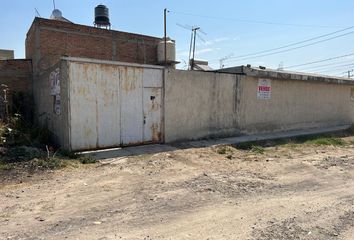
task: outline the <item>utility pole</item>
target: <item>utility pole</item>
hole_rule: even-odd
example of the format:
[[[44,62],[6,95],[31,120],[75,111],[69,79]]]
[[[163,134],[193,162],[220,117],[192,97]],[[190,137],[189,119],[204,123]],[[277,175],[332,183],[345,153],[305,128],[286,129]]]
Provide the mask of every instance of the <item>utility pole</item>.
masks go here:
[[[192,50],[193,36],[194,33],[192,29],[191,34],[190,47],[189,51],[188,66],[188,70],[192,70],[191,67],[191,58]]]
[[[164,64],[166,67],[167,63],[167,25],[166,27],[167,21],[167,8],[165,8],[164,11]]]
[[[347,74],[347,78],[352,78],[354,75],[354,74],[350,74],[354,72],[354,69],[351,70],[350,70],[340,73],[343,74]]]
[[[206,35],[206,33],[202,31],[203,30],[199,27],[184,25],[182,25],[178,23],[175,24],[187,30],[191,30],[191,34],[190,45],[188,63],[188,70],[193,70],[195,59],[196,38],[198,35],[198,38],[204,42],[205,42],[205,40],[201,38],[197,32],[198,30],[202,33]]]
[[[199,28],[201,27],[195,27],[197,28],[193,28],[192,31],[194,35],[193,38],[194,36],[193,45],[193,50],[191,62],[191,70],[195,69],[194,68],[195,56],[195,46],[196,40],[197,30],[201,29]]]

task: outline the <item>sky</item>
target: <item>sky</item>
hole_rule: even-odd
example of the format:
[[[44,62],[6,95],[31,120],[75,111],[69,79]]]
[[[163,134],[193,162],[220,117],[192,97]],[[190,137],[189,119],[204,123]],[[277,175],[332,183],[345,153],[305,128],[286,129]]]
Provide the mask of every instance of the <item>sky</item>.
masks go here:
[[[229,67],[250,64],[254,66],[264,66],[268,68],[314,72],[332,75],[347,75],[347,71],[354,69],[354,28],[349,28],[354,26],[354,0],[250,0],[246,1],[234,0],[202,1],[174,0],[131,0],[127,1],[115,0],[55,0],[56,7],[62,11],[64,17],[75,23],[87,25],[93,25],[94,17],[94,7],[99,4],[104,4],[109,8],[112,29],[160,37],[163,37],[163,11],[166,7],[169,11],[167,18],[167,35],[176,41],[177,60],[181,62],[177,67],[182,69],[186,68],[188,60],[191,32],[189,28],[196,26],[201,28],[204,33],[200,32],[196,42],[196,59],[207,60],[212,68]],[[1,7],[0,24],[0,49],[14,49],[16,58],[25,58],[25,40],[26,34],[36,14],[35,7],[42,18],[49,18],[53,9],[53,0],[0,0]],[[336,58],[332,60],[325,59]]]

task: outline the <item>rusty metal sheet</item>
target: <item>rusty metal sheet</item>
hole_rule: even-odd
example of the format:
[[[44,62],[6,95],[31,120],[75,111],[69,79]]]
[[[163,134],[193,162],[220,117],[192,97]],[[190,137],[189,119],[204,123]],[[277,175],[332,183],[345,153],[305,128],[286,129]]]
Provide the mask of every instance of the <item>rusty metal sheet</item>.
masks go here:
[[[162,86],[162,70],[158,69],[152,69],[144,68],[143,71],[143,87],[156,87],[161,88]]]
[[[95,149],[128,145],[135,145],[161,141],[161,99],[162,69],[147,69],[142,67],[113,65],[97,63],[75,62],[69,62],[70,104],[70,141],[72,150],[82,150]]]
[[[70,112],[71,122],[70,126],[71,132],[71,148],[76,150],[83,149],[95,149],[120,145],[120,126],[119,91],[119,83],[118,72],[116,68],[108,67],[102,65],[98,65],[82,63],[70,63]]]
[[[98,140],[96,110],[96,82],[98,77],[99,67],[97,66],[90,66],[86,64],[71,63],[69,67],[70,89],[70,139],[71,147],[73,150],[88,149],[92,149],[97,148]]]
[[[111,147],[120,145],[120,104],[119,97],[120,99],[119,82],[119,73],[117,67],[102,65],[98,74],[98,78],[96,82],[96,116],[97,120],[98,148]]]
[[[121,141],[122,145],[131,145],[141,143],[143,140],[143,117],[142,96],[143,74],[143,69],[134,67],[119,67],[120,85],[121,97],[120,95],[121,109]]]
[[[143,88],[144,116],[144,142],[151,142],[156,143],[161,141],[161,88]]]

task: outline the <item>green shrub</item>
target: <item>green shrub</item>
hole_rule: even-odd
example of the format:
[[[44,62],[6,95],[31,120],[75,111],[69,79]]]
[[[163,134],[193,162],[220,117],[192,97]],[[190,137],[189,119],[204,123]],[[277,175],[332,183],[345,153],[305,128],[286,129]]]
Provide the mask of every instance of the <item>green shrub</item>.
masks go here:
[[[54,170],[62,168],[66,166],[67,164],[63,159],[57,158],[38,158],[40,159],[34,158],[30,163],[32,169],[52,170]]]
[[[339,146],[343,146],[347,144],[345,141],[339,138],[321,137],[320,138],[312,139],[313,140],[308,140],[305,142],[306,144],[317,145],[328,145]]]
[[[82,156],[77,159],[83,164],[92,164],[97,163],[97,160],[93,158],[90,156]]]
[[[265,150],[264,149],[262,146],[256,145],[252,145],[251,150],[252,152],[260,154],[263,154]]]
[[[43,151],[37,148],[22,146],[18,146],[20,147],[9,147],[5,155],[1,157],[1,161],[5,163],[10,163],[28,161],[34,158],[41,158],[46,157],[46,152]]]
[[[220,154],[226,154],[227,152],[227,147],[226,146],[222,146],[217,148],[217,153]]]

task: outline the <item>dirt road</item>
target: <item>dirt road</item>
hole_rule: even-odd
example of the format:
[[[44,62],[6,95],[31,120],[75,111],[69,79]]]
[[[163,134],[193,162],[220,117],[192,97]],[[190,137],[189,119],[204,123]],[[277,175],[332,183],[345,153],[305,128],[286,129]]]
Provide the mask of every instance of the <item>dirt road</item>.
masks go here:
[[[176,149],[174,151],[120,158],[109,164],[97,164],[82,168],[71,168],[42,175],[34,175],[0,187],[0,239],[181,239],[317,239],[354,239],[354,153],[353,138],[346,138],[353,144],[345,146],[280,145],[252,151],[217,147]]]

